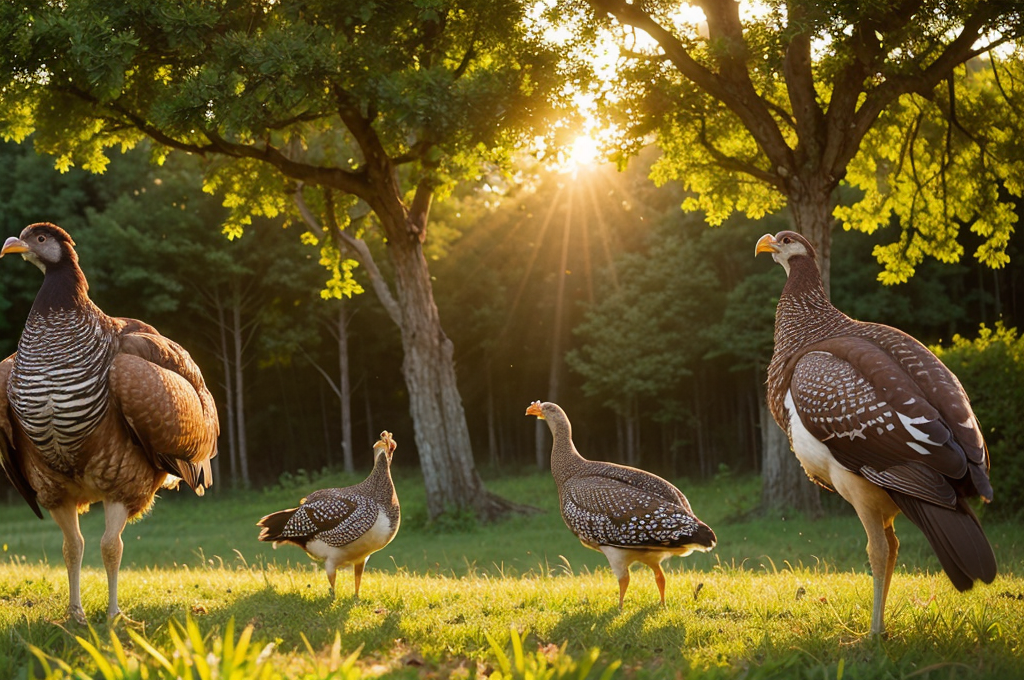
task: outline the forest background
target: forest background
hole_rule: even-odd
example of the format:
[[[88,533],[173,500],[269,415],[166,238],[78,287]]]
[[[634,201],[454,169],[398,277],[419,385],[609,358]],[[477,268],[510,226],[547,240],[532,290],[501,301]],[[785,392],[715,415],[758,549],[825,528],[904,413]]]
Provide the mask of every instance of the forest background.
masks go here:
[[[707,479],[717,474],[759,472],[764,428],[775,428],[762,409],[763,372],[771,353],[774,307],[786,276],[780,267],[752,256],[757,236],[788,227],[785,218],[733,219],[717,229],[679,208],[685,194],[676,183],[656,187],[648,178],[653,149],[619,172],[613,164],[535,166],[514,185],[477,181],[435,207],[428,253],[440,317],[451,338],[476,461],[486,476],[511,474],[547,461],[524,410],[533,399],[550,400],[552,387],[572,420],[577,445],[588,457],[637,465],[671,478]],[[151,165],[146,147],[113,158],[105,174],[58,170],[27,141],[0,145],[0,223],[6,238],[36,220],[56,222],[74,235],[94,300],[109,314],[144,318],[187,347],[201,366],[221,410],[224,431],[213,491],[259,485],[342,465],[338,321],[345,320],[350,369],[355,466],[367,469],[377,432],[390,429],[399,443],[396,466],[418,467],[398,333],[372,294],[327,300],[321,295],[330,277],[303,225],[264,218],[231,241],[220,232],[228,213],[220,197],[203,192],[198,158],[173,153],[162,166]],[[1015,232],[1007,249],[1010,263],[994,270],[966,257],[954,265],[925,261],[910,282],[892,287],[880,285],[873,247],[893,240],[894,227],[869,234],[836,230],[832,250],[832,292],[836,306],[857,318],[896,325],[928,344],[953,347],[943,353],[970,392],[994,454],[996,501],[989,511],[1009,517],[1018,511],[1024,471],[1018,413],[1024,405],[1024,346],[1013,330],[1024,317],[1024,237]],[[12,353],[41,277],[29,264],[5,259],[0,277],[0,352]],[[229,389],[243,396],[244,441],[226,441],[239,411],[227,412]],[[967,252],[974,252],[970,232],[962,235]],[[7,502],[22,502],[5,486]]]

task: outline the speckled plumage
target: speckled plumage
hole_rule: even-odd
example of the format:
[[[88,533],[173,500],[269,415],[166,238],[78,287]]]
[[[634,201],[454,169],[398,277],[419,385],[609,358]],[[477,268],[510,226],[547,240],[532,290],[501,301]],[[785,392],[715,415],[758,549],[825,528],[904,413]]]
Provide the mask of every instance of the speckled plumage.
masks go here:
[[[358,596],[363,568],[369,556],[387,545],[397,533],[400,523],[400,506],[390,473],[390,463],[396,445],[390,433],[385,431],[374,447],[375,463],[370,475],[361,483],[349,487],[318,490],[301,499],[299,507],[273,513],[262,518],[257,524],[261,529],[259,540],[278,544],[291,543],[303,548],[313,558],[325,561],[329,580],[333,592],[337,567],[353,565],[355,576],[355,595]]]
[[[628,566],[636,560],[646,564],[654,570],[664,604],[664,577],[659,563],[670,555],[686,555],[695,550],[706,551],[714,547],[717,539],[711,529],[695,517],[686,498],[675,486],[658,476],[635,468],[585,459],[578,453],[572,441],[571,425],[563,410],[557,404],[534,402],[526,412],[546,420],[553,435],[551,467],[558,491],[563,519],[570,530],[587,546],[605,553],[620,582],[620,608],[628,585]]]
[[[48,509],[64,533],[64,554],[69,573],[70,595],[69,615],[84,623],[78,582],[83,544],[77,516],[93,503],[103,501],[107,527],[101,545],[109,583],[109,616],[118,615],[116,584],[122,549],[120,535],[125,522],[146,512],[169,474],[179,476],[200,495],[212,482],[209,459],[215,455],[219,429],[215,403],[189,353],[141,321],[108,316],[93,303],[70,236],[57,226],[43,223],[30,226],[5,242],[0,255],[18,253],[45,273],[15,354],[0,363],[0,461],[12,483],[41,518],[40,507]]]
[[[787,271],[787,281],[777,307],[774,352],[768,371],[767,403],[776,421],[788,434],[795,453],[811,480],[839,493],[855,507],[868,535],[868,551],[876,586],[871,632],[884,632],[883,612],[898,548],[892,520],[901,511],[924,532],[954,585],[961,590],[970,588],[977,579],[989,582],[996,576],[996,561],[979,523],[964,499],[976,496],[991,500],[988,452],[968,398],[955,376],[926,347],[910,336],[890,326],[856,321],[837,310],[826,297],[811,244],[797,233],[786,231],[760,238],[755,252],[769,252]]]

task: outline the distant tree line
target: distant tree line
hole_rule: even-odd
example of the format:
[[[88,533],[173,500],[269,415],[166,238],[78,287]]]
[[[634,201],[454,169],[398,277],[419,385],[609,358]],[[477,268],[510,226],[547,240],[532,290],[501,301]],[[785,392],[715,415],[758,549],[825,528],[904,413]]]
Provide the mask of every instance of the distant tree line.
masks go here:
[[[577,445],[589,456],[637,465],[668,476],[701,479],[725,471],[758,472],[764,429],[775,427],[763,413],[763,371],[770,355],[774,306],[783,284],[783,271],[752,257],[757,236],[786,227],[783,218],[732,222],[725,228],[709,228],[696,216],[679,211],[683,191],[676,185],[653,186],[643,157],[623,174],[608,166],[561,174],[544,171],[513,189],[482,184],[458,193],[434,212],[436,242],[429,251],[440,315],[456,347],[455,361],[477,463],[492,475],[534,466],[538,460],[534,424],[522,414],[531,400],[548,400],[555,370],[559,402],[571,416]],[[342,427],[337,389],[339,301],[319,295],[332,276],[300,223],[260,220],[234,241],[218,232],[226,214],[219,197],[201,192],[196,158],[173,153],[163,166],[150,165],[145,149],[114,157],[105,175],[57,171],[27,143],[0,145],[0,220],[5,238],[34,221],[54,221],[73,233],[94,299],[111,314],[144,318],[189,348],[201,365],[220,408],[223,430],[217,474],[219,488],[273,483],[283,473],[343,466]],[[1024,325],[1023,236],[1010,239],[1008,267],[994,271],[971,260],[952,265],[924,262],[909,283],[884,288],[872,250],[889,236],[883,230],[873,235],[839,231],[834,235],[832,288],[835,304],[855,317],[897,325],[929,344],[948,343],[956,332],[973,339],[980,324]],[[396,465],[417,465],[397,331],[375,299],[363,293],[346,301],[354,466],[367,468],[373,439],[382,428],[393,431],[399,444]],[[6,257],[0,264],[0,350],[12,352],[41,277],[29,264]],[[996,438],[1006,412],[995,412],[983,426]],[[561,317],[556,316],[558,280],[563,277]]]

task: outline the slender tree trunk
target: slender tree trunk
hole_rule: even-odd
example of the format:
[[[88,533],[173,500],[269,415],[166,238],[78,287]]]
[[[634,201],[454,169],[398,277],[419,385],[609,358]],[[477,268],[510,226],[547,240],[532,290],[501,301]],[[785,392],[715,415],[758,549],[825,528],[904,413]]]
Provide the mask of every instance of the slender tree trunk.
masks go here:
[[[235,397],[238,451],[242,484],[246,489],[251,486],[247,448],[246,425],[244,403],[243,349],[244,343],[244,336],[241,319],[241,301],[236,290],[232,307],[232,326],[234,357]]]
[[[486,366],[486,388],[487,392],[486,405],[488,440],[488,448],[489,462],[492,467],[497,467],[500,463],[500,453],[498,443],[498,438],[496,424],[497,416],[495,410],[493,384],[491,377],[491,370],[489,361]]]
[[[339,301],[337,323],[337,331],[339,366],[339,387],[342,447],[344,472],[351,473],[355,471],[352,437],[350,370],[348,350],[347,331],[348,314],[344,299]]]
[[[573,198],[576,193],[571,191],[564,224],[558,271],[552,337],[552,349],[549,367],[549,384],[546,401],[557,402],[559,394],[562,359],[562,334],[567,265],[571,239],[571,223],[573,212]],[[547,466],[550,449],[547,445],[547,427],[538,420],[535,426],[536,460],[538,469],[543,469]]]
[[[371,398],[370,400],[369,376],[367,375],[363,381],[364,391],[364,403],[368,442],[367,443],[367,449],[372,450],[373,445],[376,441],[375,435],[376,429],[373,423]]]
[[[227,431],[229,447],[229,457],[231,481],[231,486],[236,487],[239,481],[238,472],[238,451],[236,435],[233,378],[230,359],[231,351],[228,341],[227,330],[228,323],[225,314],[224,304],[218,290],[215,298],[220,334],[220,351],[224,378],[225,396],[225,410],[227,414]]]

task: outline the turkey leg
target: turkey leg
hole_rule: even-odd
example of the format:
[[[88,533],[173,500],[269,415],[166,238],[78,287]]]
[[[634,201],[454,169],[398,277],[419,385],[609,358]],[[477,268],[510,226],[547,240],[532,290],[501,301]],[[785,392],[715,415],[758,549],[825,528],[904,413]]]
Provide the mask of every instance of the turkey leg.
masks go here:
[[[124,504],[104,500],[105,530],[101,540],[101,552],[107,576],[109,597],[108,608],[108,619],[112,619],[121,613],[117,599],[117,586],[118,576],[123,550],[123,543],[121,535],[128,519],[128,510]]]
[[[69,604],[67,612],[68,616],[80,624],[85,625],[86,619],[81,602],[80,581],[81,568],[84,551],[84,539],[81,533],[79,523],[79,516],[76,504],[71,502],[49,510],[51,515],[63,533],[63,555],[68,573],[69,591]]]

